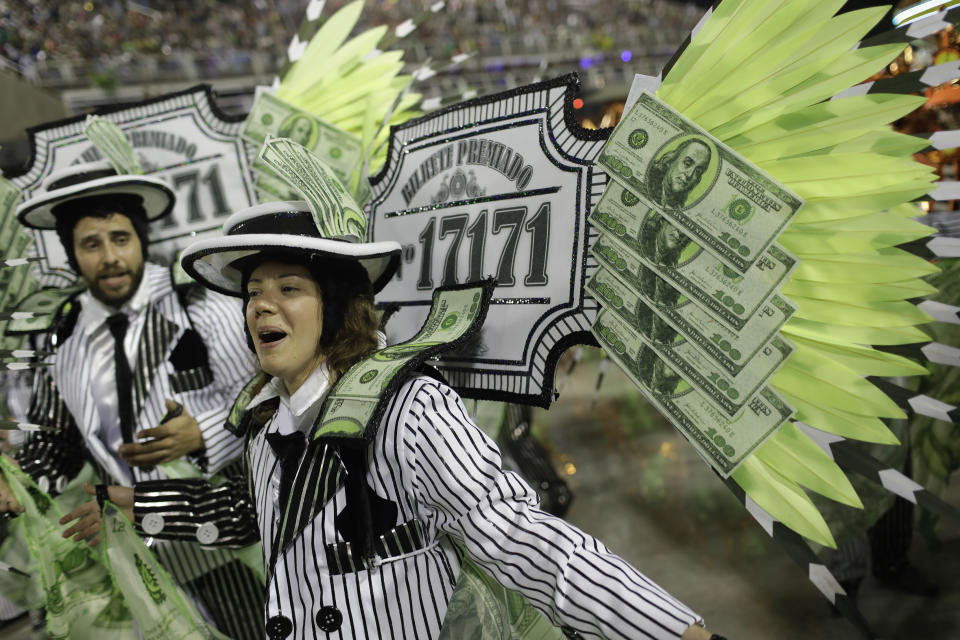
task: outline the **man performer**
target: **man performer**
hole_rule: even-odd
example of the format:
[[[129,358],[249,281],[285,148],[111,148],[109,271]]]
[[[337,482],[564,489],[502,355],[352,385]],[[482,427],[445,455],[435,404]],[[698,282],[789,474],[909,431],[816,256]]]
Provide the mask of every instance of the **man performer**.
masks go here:
[[[37,370],[27,419],[55,429],[36,433],[17,454],[16,462],[44,490],[56,496],[89,460],[104,482],[130,484],[185,475],[210,478],[239,456],[243,443],[223,428],[229,407],[256,365],[243,346],[245,340],[236,301],[191,284],[177,286],[170,269],[147,261],[147,224],[170,213],[176,198],[163,181],[143,175],[119,175],[106,162],[72,166],[47,178],[42,192],[18,206],[17,217],[27,228],[56,230],[71,267],[78,273],[85,288],[63,305],[47,339],[54,352],[52,366]],[[193,541],[159,541],[152,547],[161,562],[219,629],[234,639],[262,637],[263,587],[255,573],[226,551],[202,548],[216,541],[216,530],[196,530]],[[92,500],[63,517],[64,536],[97,544],[101,518],[99,500]],[[0,473],[0,513],[23,510]]]

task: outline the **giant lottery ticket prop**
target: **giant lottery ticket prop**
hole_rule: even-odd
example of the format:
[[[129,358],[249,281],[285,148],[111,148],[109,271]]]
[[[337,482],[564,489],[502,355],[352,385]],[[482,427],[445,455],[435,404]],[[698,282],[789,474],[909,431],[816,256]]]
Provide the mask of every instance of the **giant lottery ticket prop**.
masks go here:
[[[937,270],[925,258],[958,256],[958,248],[917,221],[916,199],[956,199],[957,184],[940,182],[911,156],[941,138],[900,135],[887,126],[925,102],[909,94],[946,75],[946,65],[867,84],[859,84],[896,57],[911,40],[958,21],[960,9],[939,12],[909,26],[864,39],[887,8],[867,9],[836,15],[842,0],[725,0],[710,9],[658,78],[642,78],[616,131],[587,132],[575,125],[570,107],[578,81],[567,77],[461,103],[410,121],[416,102],[396,58],[366,55],[391,35],[376,29],[344,41],[360,12],[356,2],[324,21],[317,15],[291,48],[291,66],[274,92],[262,89],[248,119],[220,115],[206,90],[198,89],[105,114],[127,134],[145,173],[166,177],[179,195],[173,218],[154,229],[154,252],[166,255],[217,226],[226,214],[260,199],[311,197],[309,186],[255,159],[263,142],[282,137],[308,148],[368,212],[367,240],[397,239],[404,247],[401,272],[384,289],[378,301],[394,311],[386,327],[393,343],[412,338],[424,321],[434,289],[492,277],[496,284],[486,322],[477,337],[433,362],[462,395],[547,406],[553,399],[556,361],[567,346],[598,343],[719,474],[768,533],[784,545],[829,599],[867,629],[839,585],[815,559],[803,538],[832,546],[832,535],[806,489],[855,507],[861,505],[844,472],[861,473],[913,502],[956,516],[922,487],[850,446],[851,441],[896,443],[883,420],[920,414],[956,424],[960,409],[893,385],[888,378],[923,374],[923,359],[957,365],[956,350],[929,342],[920,325],[931,321],[960,323],[960,309],[918,300],[934,291],[923,279]],[[7,211],[59,167],[96,156],[77,119],[34,129],[34,162],[0,194]],[[67,286],[74,281],[52,236],[18,231],[7,216],[0,230],[14,241],[13,258],[28,254],[39,260],[0,273],[32,272],[43,285]],[[350,74],[339,64],[316,64],[328,59],[354,64]],[[8,299],[1,321],[15,321]],[[358,78],[371,82],[364,100]]]

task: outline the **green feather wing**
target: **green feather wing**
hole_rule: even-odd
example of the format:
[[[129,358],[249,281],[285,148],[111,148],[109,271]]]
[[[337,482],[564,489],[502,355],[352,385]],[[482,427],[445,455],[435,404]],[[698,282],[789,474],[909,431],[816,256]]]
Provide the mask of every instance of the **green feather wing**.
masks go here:
[[[383,143],[391,126],[421,115],[415,108],[423,96],[412,91],[413,76],[400,74],[404,66],[402,50],[381,51],[378,46],[396,43],[386,26],[377,26],[350,37],[357,24],[364,6],[363,0],[356,0],[339,9],[325,21],[307,45],[302,55],[289,69],[276,88],[276,96],[361,139],[364,143],[369,162],[368,173],[374,173],[385,161],[386,149]]]
[[[904,49],[902,43],[856,48],[887,10],[883,6],[835,15],[843,1],[725,0],[716,8],[666,75],[656,95],[803,197],[807,203],[778,241],[801,259],[798,267],[781,291],[798,309],[781,331],[798,347],[769,383],[798,411],[794,419],[830,433],[870,442],[897,443],[881,419],[905,417],[901,408],[868,380],[867,376],[921,375],[927,370],[912,360],[873,349],[871,345],[910,344],[929,340],[919,326],[931,319],[909,301],[934,291],[924,280],[938,268],[896,247],[929,236],[933,230],[911,219],[921,214],[913,201],[929,193],[936,178],[931,169],[911,159],[929,141],[893,132],[888,124],[924,104],[924,98],[881,93],[829,99],[882,69]],[[821,544],[833,544],[831,535],[801,486],[856,507],[860,503],[839,467],[800,430],[788,424],[778,430],[732,476],[754,501],[787,526]]]

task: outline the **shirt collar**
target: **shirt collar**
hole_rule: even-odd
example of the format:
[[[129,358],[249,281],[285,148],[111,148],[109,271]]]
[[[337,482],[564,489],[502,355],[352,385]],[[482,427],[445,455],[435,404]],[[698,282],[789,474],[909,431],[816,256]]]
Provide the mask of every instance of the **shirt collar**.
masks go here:
[[[323,401],[331,388],[328,368],[325,362],[317,367],[293,395],[287,393],[285,383],[278,377],[272,377],[256,396],[251,401],[247,408],[253,408],[273,398],[279,398],[281,403],[290,413],[301,430],[308,430],[318,414]]]
[[[283,389],[280,393],[281,402],[287,404],[294,416],[301,416],[309,409],[324,399],[330,387],[329,370],[324,361],[313,371],[308,379],[291,396],[287,396],[285,386],[277,377],[270,382],[278,382]]]
[[[104,324],[107,318],[115,314],[119,311],[125,313],[129,316],[135,316],[147,306],[150,300],[150,288],[147,283],[148,277],[148,265],[145,265],[143,276],[136,292],[123,306],[118,309],[102,302],[93,296],[88,288],[81,293],[79,297],[81,306],[84,334],[88,336]]]

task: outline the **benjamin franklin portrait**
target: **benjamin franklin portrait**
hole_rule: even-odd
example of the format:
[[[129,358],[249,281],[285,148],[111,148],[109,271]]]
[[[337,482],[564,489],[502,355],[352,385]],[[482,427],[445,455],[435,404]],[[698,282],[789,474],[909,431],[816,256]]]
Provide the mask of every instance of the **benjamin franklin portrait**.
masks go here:
[[[299,115],[293,115],[283,122],[278,132],[279,137],[287,138],[307,148],[312,148],[316,140],[316,128],[314,122],[305,116]]]
[[[649,167],[647,177],[649,197],[657,204],[673,209],[686,207],[691,191],[698,186],[713,157],[713,150],[709,144],[697,138],[689,138],[674,149],[665,152],[656,157]]]

